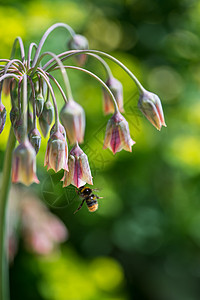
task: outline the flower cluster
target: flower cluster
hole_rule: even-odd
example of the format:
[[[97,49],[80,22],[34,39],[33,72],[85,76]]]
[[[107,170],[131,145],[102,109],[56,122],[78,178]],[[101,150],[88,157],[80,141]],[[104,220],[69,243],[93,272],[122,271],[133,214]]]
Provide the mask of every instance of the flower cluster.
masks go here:
[[[0,66],[0,133],[3,131],[6,119],[6,110],[1,99],[1,92],[10,93],[11,103],[10,119],[15,136],[19,144],[13,152],[12,173],[12,182],[20,182],[28,185],[39,182],[36,173],[36,156],[40,148],[41,140],[41,132],[44,137],[49,136],[45,157],[44,166],[57,172],[63,169],[65,174],[62,179],[64,187],[72,184],[78,188],[86,184],[93,184],[91,172],[87,156],[79,146],[83,142],[86,127],[85,112],[82,106],[73,99],[72,93],[67,72],[70,68],[87,73],[100,82],[103,88],[103,106],[104,114],[113,114],[107,124],[103,149],[109,148],[115,154],[123,149],[130,152],[135,142],[131,139],[128,123],[122,114],[124,110],[123,105],[123,88],[121,83],[113,76],[107,63],[103,60],[102,56],[109,58],[123,68],[134,81],[138,88],[140,95],[138,106],[144,115],[159,131],[162,126],[166,126],[160,99],[156,95],[145,90],[136,77],[118,60],[106,53],[95,50],[89,50],[87,39],[83,36],[76,34],[71,27],[63,23],[57,23],[50,27],[44,34],[38,45],[31,43],[26,57],[21,37],[15,40],[10,60],[0,60],[6,64]],[[70,38],[67,43],[68,50],[57,55],[50,52],[40,52],[49,34],[57,27],[63,27],[69,32]],[[90,71],[82,67],[86,62],[88,56],[100,61],[106,69],[106,80],[104,81]],[[53,85],[56,85],[64,102],[63,106],[59,114]],[[51,73],[56,70],[60,70],[62,75],[66,94],[61,85]],[[67,59],[73,56],[80,67],[66,65]],[[14,57],[17,42],[19,42],[21,54],[20,60]],[[47,56],[51,58],[44,65],[42,59]],[[72,147],[68,155],[68,144]],[[40,127],[40,132],[37,127],[38,123]],[[34,47],[36,51],[32,56]]]

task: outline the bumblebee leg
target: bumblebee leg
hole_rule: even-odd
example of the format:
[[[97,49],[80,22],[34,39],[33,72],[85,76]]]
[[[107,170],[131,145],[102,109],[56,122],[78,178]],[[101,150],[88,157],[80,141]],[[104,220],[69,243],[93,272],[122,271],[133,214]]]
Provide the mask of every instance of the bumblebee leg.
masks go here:
[[[74,214],[78,212],[82,207],[85,201],[85,198],[81,203],[80,205],[74,213]]]

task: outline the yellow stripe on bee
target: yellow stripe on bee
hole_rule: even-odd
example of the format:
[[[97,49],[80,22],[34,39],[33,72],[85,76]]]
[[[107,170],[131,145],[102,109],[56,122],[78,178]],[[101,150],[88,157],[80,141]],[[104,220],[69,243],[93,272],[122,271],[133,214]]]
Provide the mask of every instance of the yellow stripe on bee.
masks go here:
[[[81,193],[83,193],[83,191],[89,187],[86,186],[81,189]]]
[[[90,212],[93,212],[97,210],[98,208],[98,204],[94,204],[93,206],[89,207],[88,208]]]

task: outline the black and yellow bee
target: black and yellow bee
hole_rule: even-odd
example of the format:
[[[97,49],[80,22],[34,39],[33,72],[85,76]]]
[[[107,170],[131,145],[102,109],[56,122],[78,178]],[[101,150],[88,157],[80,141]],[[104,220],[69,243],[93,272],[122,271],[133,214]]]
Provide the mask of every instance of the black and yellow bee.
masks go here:
[[[98,208],[98,203],[97,199],[101,199],[104,197],[100,197],[95,194],[93,194],[93,190],[94,191],[97,189],[92,189],[86,186],[81,186],[77,191],[78,195],[83,199],[79,207],[78,208],[74,213],[74,214],[81,209],[85,201],[89,211],[91,212],[95,212]]]

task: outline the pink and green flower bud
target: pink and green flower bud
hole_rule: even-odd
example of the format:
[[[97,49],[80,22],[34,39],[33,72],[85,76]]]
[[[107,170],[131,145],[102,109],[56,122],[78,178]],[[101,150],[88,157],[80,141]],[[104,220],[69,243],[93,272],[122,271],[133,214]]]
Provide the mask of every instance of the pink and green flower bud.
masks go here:
[[[30,110],[28,113],[28,132],[30,132],[33,128],[34,127],[33,114]]]
[[[5,125],[6,119],[6,110],[4,105],[0,102],[0,135],[3,130]]]
[[[15,149],[13,153],[12,170],[12,183],[16,183],[20,182],[28,186],[29,185],[35,182],[35,183],[39,183],[39,181],[36,174],[36,154],[34,149],[31,144],[28,140],[25,140],[25,142],[21,144]]]
[[[54,113],[54,108],[50,100],[49,100],[45,102],[44,105],[43,109],[42,114],[43,119],[49,124],[47,125],[51,125],[52,121],[53,123]]]
[[[115,153],[120,151],[123,149],[127,151],[132,152],[132,146],[136,143],[131,139],[130,135],[128,122],[125,119],[119,112],[116,112],[111,118],[108,122],[107,125],[103,149],[109,148],[115,155]]]
[[[22,116],[20,114],[14,123],[13,127],[14,133],[18,142],[21,143],[22,143],[25,137],[24,127],[23,122]]]
[[[62,134],[65,139],[66,139],[66,133],[65,129],[60,123],[59,121],[58,126],[58,131]],[[50,136],[56,132],[56,126],[55,123],[51,129],[50,134]]]
[[[35,101],[36,107],[36,114],[38,118],[41,114],[43,110],[44,104],[44,98],[42,94],[43,93],[39,93],[36,97]]]
[[[156,94],[146,91],[140,96],[138,106],[141,111],[144,115],[152,124],[152,125],[156,127],[156,129],[161,130],[161,127],[164,126],[166,127],[166,123],[165,123],[163,111],[160,99],[159,98]]]
[[[85,50],[89,49],[89,44],[87,39],[82,35],[77,34],[75,35],[74,35],[68,43],[68,46],[69,50]],[[74,58],[78,64],[78,65],[83,66],[85,64],[87,57],[87,55],[85,54],[79,54],[81,55],[76,55]]]
[[[62,134],[58,131],[51,135],[48,141],[45,157],[45,158],[44,166],[47,166],[47,170],[52,169],[56,172],[61,171],[59,170],[63,169],[68,171],[68,150],[67,143],[65,139]]]
[[[14,126],[15,122],[18,120],[19,116],[19,111],[18,107],[12,107],[11,111],[10,112],[10,118],[12,126]]]
[[[84,139],[85,127],[85,114],[84,110],[78,103],[73,100],[69,100],[62,109],[60,113],[60,119],[66,131],[68,139],[70,143],[71,144],[75,144],[77,140],[78,143],[82,143]]]
[[[63,183],[63,187],[69,186],[71,184],[77,187],[78,188],[81,186],[85,185],[87,183],[92,185],[93,184],[92,177],[88,160],[87,156],[78,145],[75,145],[70,152],[68,163],[69,168],[69,172],[64,172],[64,176],[62,179]]]
[[[40,148],[41,142],[41,137],[40,133],[37,128],[32,129],[29,133],[29,140],[31,144],[35,150],[36,154],[37,154]]]
[[[46,120],[44,119],[42,113],[39,118],[39,122],[40,128],[44,137],[46,137],[48,133],[49,132],[50,126]]]
[[[7,97],[9,95],[10,91],[10,84],[12,80],[11,78],[6,78],[5,80],[4,78],[3,85],[3,92]]]
[[[106,84],[109,88],[113,94],[115,98],[120,112],[124,112],[123,103],[123,87],[120,81],[113,77],[109,77],[107,81],[106,80]],[[115,108],[113,102],[113,101],[107,91],[103,87],[103,108],[105,115],[116,112],[115,111]]]

